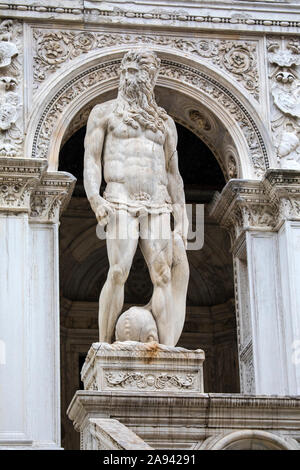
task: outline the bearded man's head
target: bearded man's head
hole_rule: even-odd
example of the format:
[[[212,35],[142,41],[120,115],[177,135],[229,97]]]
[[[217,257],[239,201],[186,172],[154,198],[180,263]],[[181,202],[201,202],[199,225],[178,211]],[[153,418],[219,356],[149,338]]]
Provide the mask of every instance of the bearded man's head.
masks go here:
[[[155,133],[158,129],[164,132],[164,125],[163,121],[167,119],[167,114],[162,108],[158,107],[155,101],[154,88],[159,70],[160,60],[154,52],[145,50],[140,51],[129,51],[123,58],[121,65],[121,71],[118,100],[117,114],[123,117],[124,122],[134,128],[142,127],[151,129]]]

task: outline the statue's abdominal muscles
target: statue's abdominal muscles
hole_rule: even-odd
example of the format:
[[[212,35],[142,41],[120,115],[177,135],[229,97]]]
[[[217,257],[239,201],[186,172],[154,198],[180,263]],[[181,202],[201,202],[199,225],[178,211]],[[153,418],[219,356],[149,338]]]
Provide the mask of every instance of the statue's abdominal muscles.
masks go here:
[[[104,153],[103,157],[104,161],[104,178],[107,184],[105,192],[106,196],[109,200],[128,202],[136,200],[145,202],[162,204],[168,201],[166,165],[164,150],[164,136],[159,130],[155,133],[150,130],[135,129],[125,124],[120,120],[114,117],[113,123],[109,124],[105,142]]]

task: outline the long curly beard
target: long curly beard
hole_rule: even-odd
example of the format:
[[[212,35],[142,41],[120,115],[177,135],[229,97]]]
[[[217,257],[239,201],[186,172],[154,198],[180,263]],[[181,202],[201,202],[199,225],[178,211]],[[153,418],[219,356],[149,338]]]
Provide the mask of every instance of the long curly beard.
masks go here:
[[[146,71],[142,77],[133,80],[127,85],[121,76],[117,103],[117,107],[115,111],[118,116],[122,117],[124,123],[136,129],[140,126],[153,132],[161,131],[163,134],[165,131],[165,127],[164,122],[167,118],[167,114],[164,109],[159,107],[156,103],[153,91],[153,86]]]

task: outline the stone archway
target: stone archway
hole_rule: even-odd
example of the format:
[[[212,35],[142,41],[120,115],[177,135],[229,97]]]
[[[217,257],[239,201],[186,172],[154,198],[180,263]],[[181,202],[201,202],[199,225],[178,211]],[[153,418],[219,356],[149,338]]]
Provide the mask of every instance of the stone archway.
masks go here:
[[[188,115],[181,115],[184,124],[195,132],[203,135],[208,145],[214,146],[213,141],[203,123],[202,115],[204,110],[209,110],[211,118],[214,118],[227,136],[226,149],[222,149],[223,159],[219,156],[219,161],[229,179],[231,175],[246,178],[259,179],[268,168],[274,166],[271,142],[255,108],[255,104],[242,93],[238,86],[233,84],[202,61],[176,51],[166,52],[163,48],[155,47],[154,49],[162,59],[161,68],[157,83],[157,90],[167,89],[184,99],[190,101],[191,107]],[[62,73],[56,75],[37,94],[35,100],[39,104],[30,119],[25,147],[27,154],[35,158],[48,160],[50,170],[57,171],[59,150],[65,135],[69,134],[74,120],[83,125],[93,104],[106,100],[108,95],[113,96],[116,90],[118,82],[120,60],[125,50],[124,46],[105,53],[94,52],[84,63],[82,58],[73,61],[74,67],[70,70],[63,69]]]
[[[220,436],[217,436],[207,441],[201,448],[207,450],[293,450],[297,449],[297,442],[290,437],[286,439],[270,432],[258,430],[240,430],[236,431],[231,431]]]
[[[272,147],[252,101],[246,98],[239,88],[206,64],[191,58],[188,54],[168,51],[155,47],[162,60],[161,72],[157,84],[157,94],[159,102],[175,119],[204,140],[214,153],[227,180],[233,177],[253,179],[259,179],[272,164]],[[95,52],[84,63],[82,59],[75,59],[71,71],[64,67],[61,74],[57,74],[42,87],[36,95],[33,107],[36,111],[32,115],[29,122],[26,143],[26,153],[34,159],[48,161],[48,170],[55,172],[58,170],[60,145],[66,140],[80,127],[85,124],[92,105],[113,98],[116,94],[119,77],[119,68],[124,46],[117,51],[110,50],[107,54]]]
[[[105,242],[96,237],[96,220],[84,193],[82,177],[83,169],[83,150],[84,128],[77,131],[66,143],[60,154],[60,170],[72,172],[78,179],[77,186],[69,206],[62,216],[60,227],[60,268],[61,310],[61,350],[63,446],[69,448],[76,448],[76,437],[71,424],[66,418],[65,411],[79,385],[79,371],[91,343],[97,341],[98,333],[97,319],[99,294],[107,276],[108,264]],[[232,264],[229,238],[224,231],[205,215],[205,243],[202,250],[188,252],[190,271],[190,279],[187,302],[187,312],[185,326],[178,345],[193,350],[201,347],[205,350],[206,358],[204,368],[205,392],[239,392],[238,365]],[[201,202],[200,196],[211,199],[214,189],[221,189],[226,180],[216,183],[208,177],[217,174],[211,170],[207,173],[207,182],[211,189],[205,190],[204,181],[194,156],[200,152],[192,152],[193,144],[189,146],[185,145],[179,146],[179,159],[185,184],[187,201],[191,203]],[[125,310],[130,304],[141,305],[147,303],[153,293],[147,266],[138,250],[125,287]],[[186,186],[191,180],[190,173],[194,174],[203,192]],[[186,175],[185,168],[191,161],[194,169]],[[187,130],[194,140],[199,142],[198,138]],[[179,128],[179,142],[183,136]],[[202,158],[210,166],[210,160]],[[215,161],[214,154],[210,158]],[[218,173],[222,176],[220,168]]]

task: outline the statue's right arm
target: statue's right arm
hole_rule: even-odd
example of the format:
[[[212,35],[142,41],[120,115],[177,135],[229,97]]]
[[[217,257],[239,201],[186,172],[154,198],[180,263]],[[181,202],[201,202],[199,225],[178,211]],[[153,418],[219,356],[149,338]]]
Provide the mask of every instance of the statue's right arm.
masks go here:
[[[105,103],[105,104],[95,106],[91,112],[87,124],[87,129],[84,144],[85,149],[84,158],[84,186],[87,196],[92,208],[96,215],[98,222],[103,223],[107,222],[107,217],[109,210],[105,200],[99,195],[102,176],[102,171],[101,158],[106,131],[109,111],[109,105]]]

